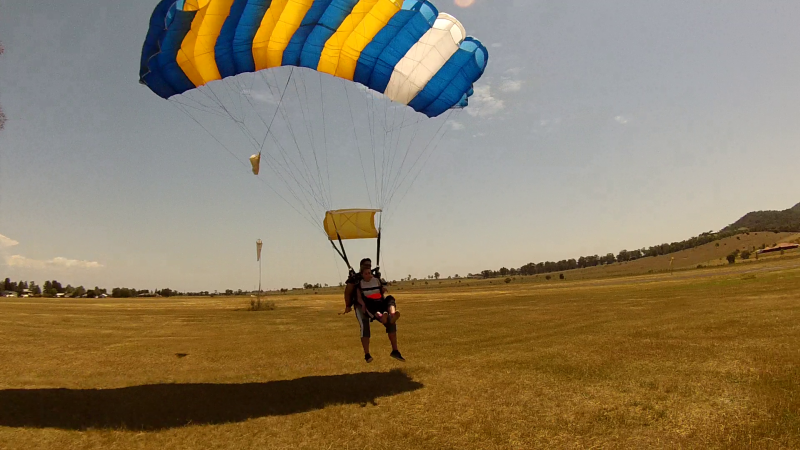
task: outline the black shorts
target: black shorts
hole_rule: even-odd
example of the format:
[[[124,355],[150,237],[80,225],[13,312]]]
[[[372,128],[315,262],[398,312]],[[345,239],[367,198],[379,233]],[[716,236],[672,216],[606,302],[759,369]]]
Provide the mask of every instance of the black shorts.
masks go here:
[[[360,338],[367,338],[371,337],[370,326],[371,319],[367,314],[363,314],[359,306],[354,304],[357,319],[360,326]],[[367,302],[368,309],[373,315],[377,312],[387,312],[390,305],[396,307],[395,301],[392,296],[388,296],[381,302],[369,302],[372,303],[376,303],[380,304],[379,306],[385,305],[385,309],[381,311],[377,310],[373,311]],[[397,325],[395,324],[388,323],[384,325],[387,334],[397,333]]]
[[[394,297],[390,295],[386,297],[382,300],[369,300],[365,299],[364,301],[368,311],[373,315],[379,312],[382,313],[387,313],[390,306],[394,306],[396,309],[396,303]]]

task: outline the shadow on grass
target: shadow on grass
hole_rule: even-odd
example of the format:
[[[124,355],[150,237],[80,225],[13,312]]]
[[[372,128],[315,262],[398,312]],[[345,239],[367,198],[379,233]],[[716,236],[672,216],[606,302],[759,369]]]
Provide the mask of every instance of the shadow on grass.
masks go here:
[[[415,391],[423,387],[399,369],[388,372],[379,372],[307,377],[291,380],[244,384],[166,384],[135,386],[115,389],[18,389],[0,390],[0,426],[42,428],[47,427],[75,430],[98,429],[119,429],[153,431],[189,425],[221,424],[268,416],[287,415],[321,409],[331,405],[344,404],[374,404],[377,398]]]

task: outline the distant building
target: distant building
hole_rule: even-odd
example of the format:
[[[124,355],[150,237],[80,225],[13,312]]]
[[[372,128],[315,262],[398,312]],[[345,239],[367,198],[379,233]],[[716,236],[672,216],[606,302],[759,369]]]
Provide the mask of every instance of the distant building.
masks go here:
[[[769,253],[800,248],[800,244],[790,243],[781,243],[774,247],[766,248],[758,251],[759,254]]]
[[[0,297],[10,298],[14,298],[19,297],[18,293],[14,291],[4,291],[0,292]]]

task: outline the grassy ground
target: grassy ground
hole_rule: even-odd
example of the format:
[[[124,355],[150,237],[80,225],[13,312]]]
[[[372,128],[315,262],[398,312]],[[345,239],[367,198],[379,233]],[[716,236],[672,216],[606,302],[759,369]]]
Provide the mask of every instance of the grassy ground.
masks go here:
[[[7,299],[0,303],[0,448],[211,449],[331,448],[336,449],[693,448],[800,448],[800,258],[786,257],[722,268],[583,281],[432,286],[396,291],[403,318],[399,324],[401,349],[408,360],[405,364],[390,359],[388,341],[380,330],[373,328],[373,364],[363,362],[354,316],[337,316],[342,301],[337,294],[275,296],[277,310],[246,312],[249,299],[87,300]]]

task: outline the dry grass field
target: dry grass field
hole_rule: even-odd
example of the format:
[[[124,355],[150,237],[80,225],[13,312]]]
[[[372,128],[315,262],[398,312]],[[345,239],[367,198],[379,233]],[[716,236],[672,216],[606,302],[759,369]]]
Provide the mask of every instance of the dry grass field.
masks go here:
[[[245,298],[112,300],[1,299],[0,310],[0,448],[111,449],[489,449],[574,448],[800,448],[800,257],[788,255],[754,263],[662,274],[541,283],[528,282],[431,285],[395,290],[403,317],[399,324],[399,338],[406,364],[389,358],[389,344],[383,332],[373,327],[373,364],[363,362],[354,315],[337,316],[342,302],[338,293],[276,296],[274,311],[248,312]]]

